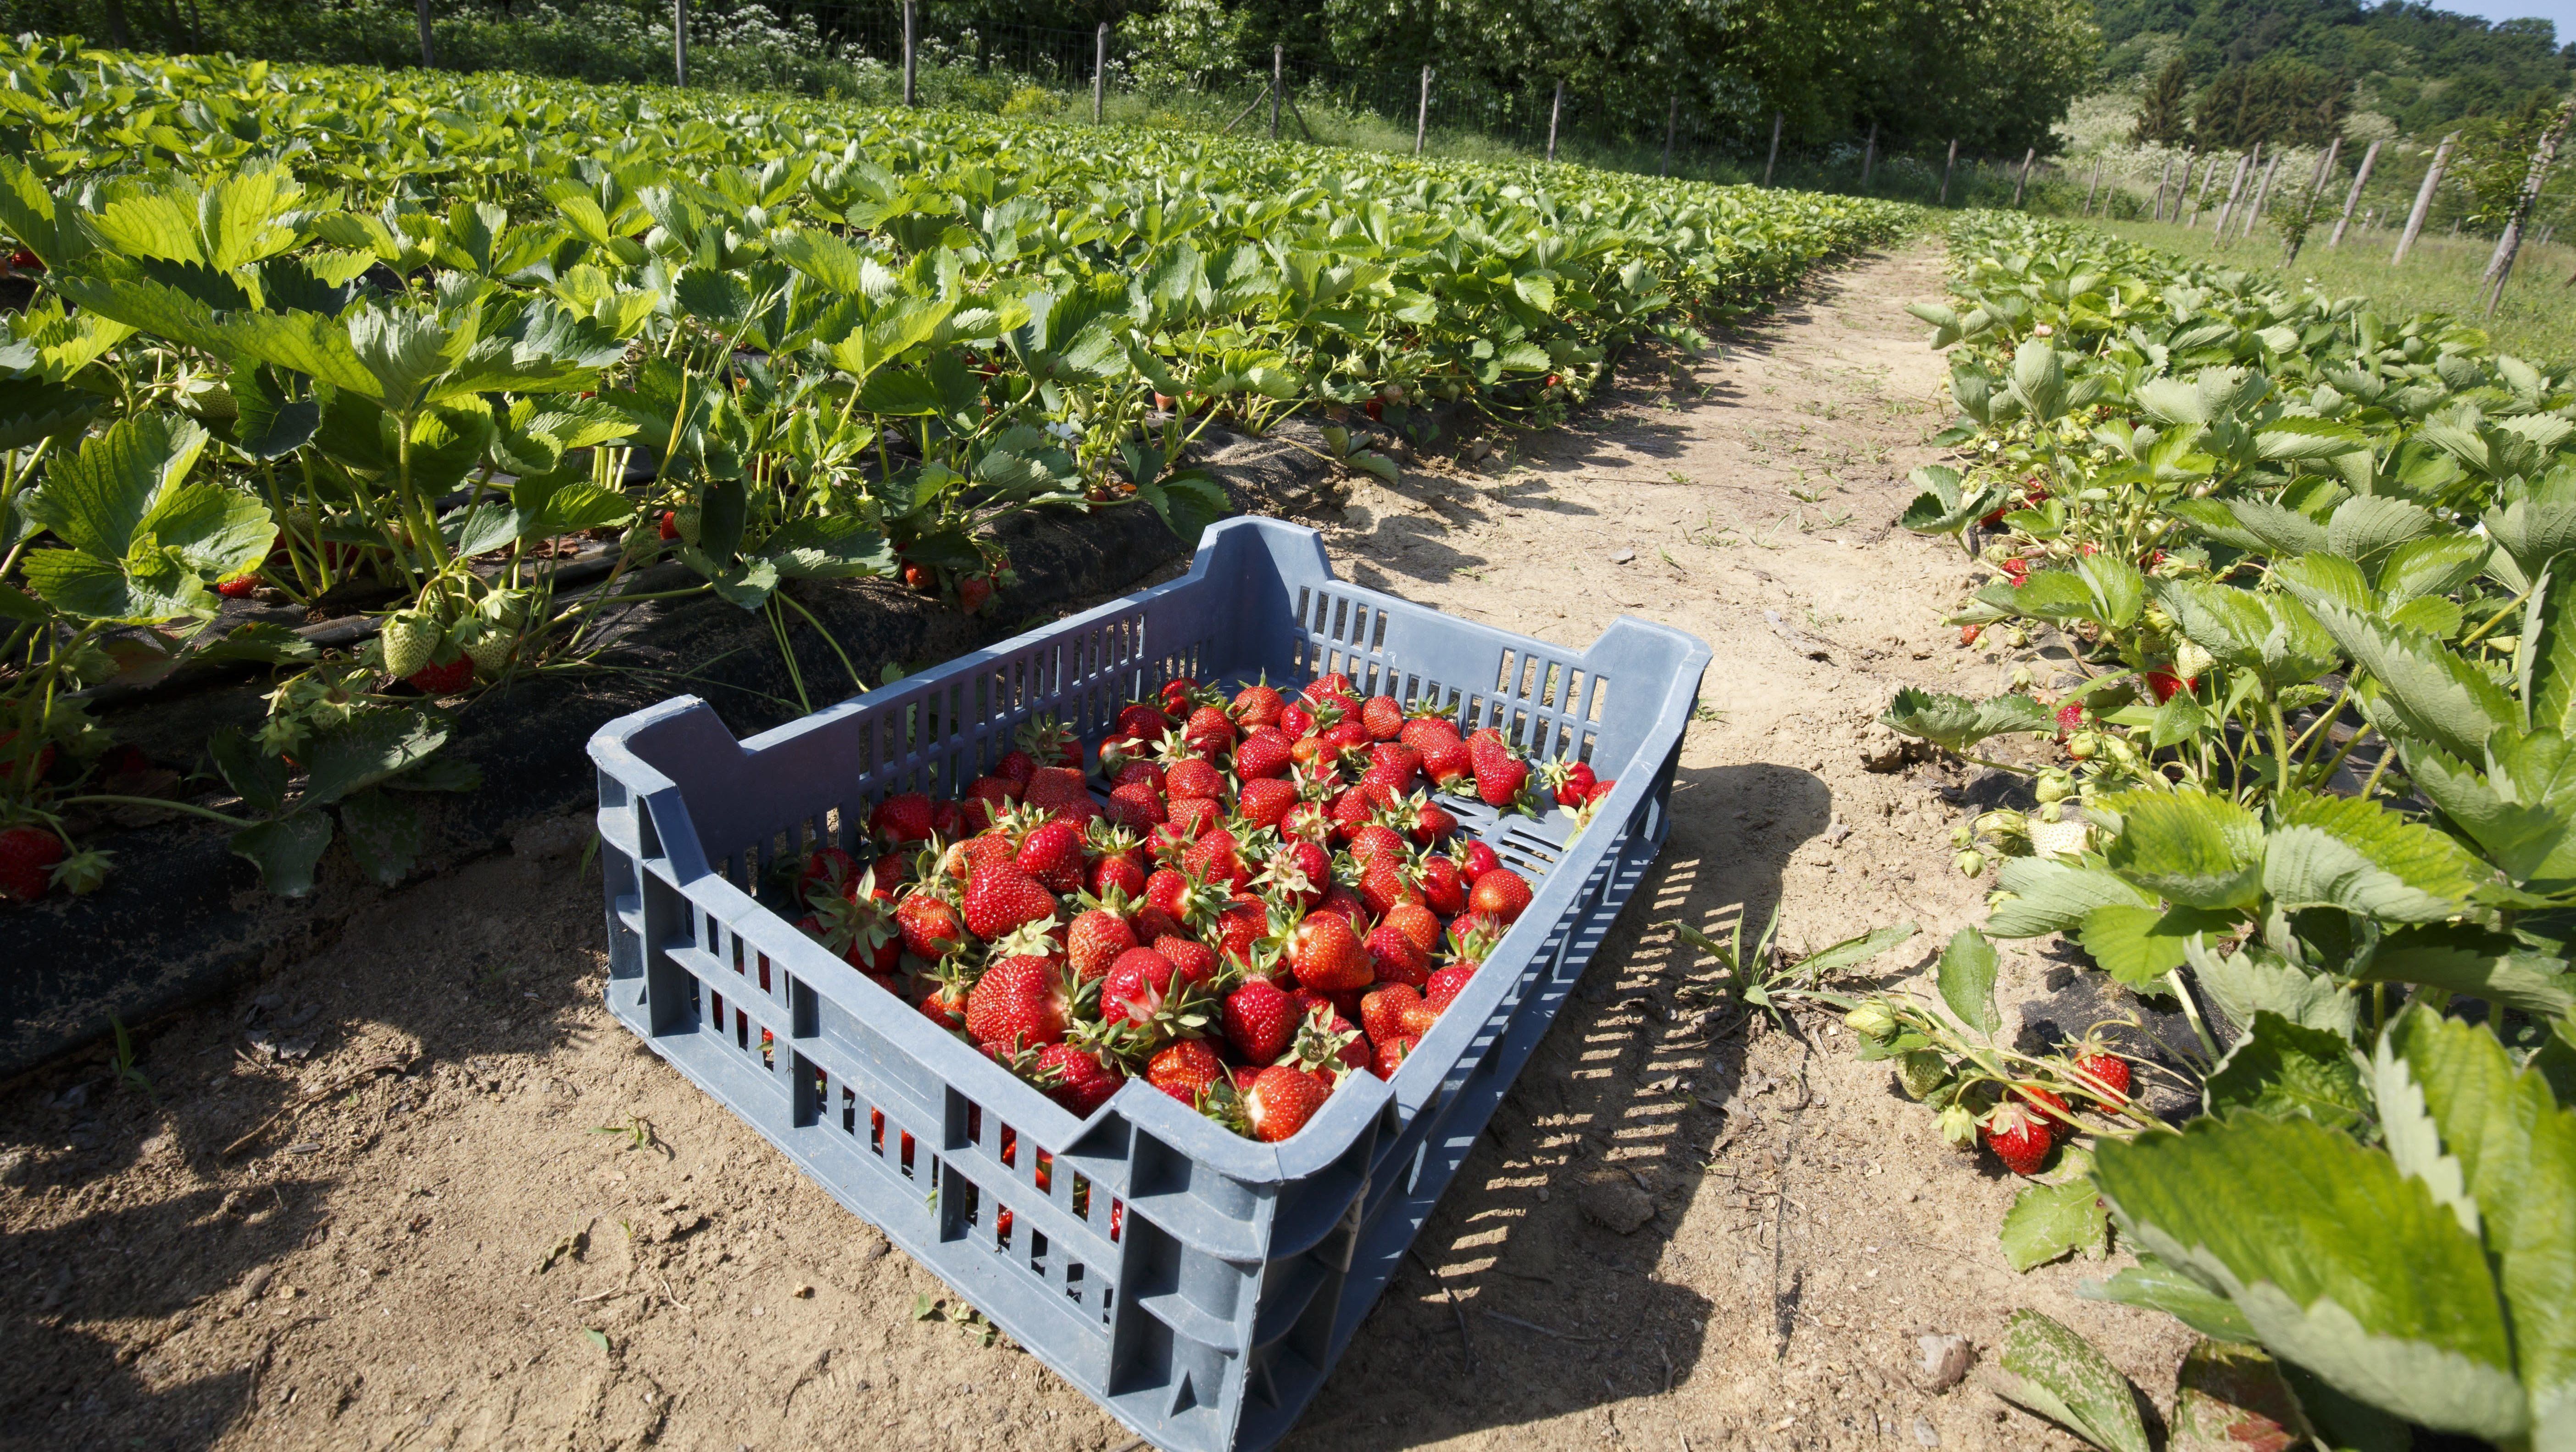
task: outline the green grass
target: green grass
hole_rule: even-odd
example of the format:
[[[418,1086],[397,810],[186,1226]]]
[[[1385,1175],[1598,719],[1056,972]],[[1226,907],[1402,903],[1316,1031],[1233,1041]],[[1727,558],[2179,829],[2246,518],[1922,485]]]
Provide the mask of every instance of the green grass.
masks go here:
[[[2397,231],[2349,232],[2341,249],[2325,248],[2331,220],[2312,231],[2312,241],[2288,269],[2280,266],[2281,239],[2269,225],[2212,253],[2208,223],[2196,229],[2142,221],[2094,222],[2112,235],[2193,258],[2211,258],[2268,272],[2335,296],[2366,295],[2383,316],[2403,316],[2419,311],[2443,311],[2484,327],[2498,350],[2553,367],[2576,362],[2576,289],[2566,285],[2576,270],[2576,248],[2560,243],[2524,248],[2493,319],[2480,320],[2475,299],[2493,244],[2484,239],[2423,235],[2402,265],[2389,265]]]

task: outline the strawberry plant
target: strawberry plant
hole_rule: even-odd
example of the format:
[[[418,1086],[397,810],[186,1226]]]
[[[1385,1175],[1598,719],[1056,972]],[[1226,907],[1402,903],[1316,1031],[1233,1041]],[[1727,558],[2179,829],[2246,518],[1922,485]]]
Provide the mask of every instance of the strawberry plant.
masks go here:
[[[1259,143],[1042,128],[996,119],[530,81],[125,56],[34,38],[1,41],[0,244],[22,297],[0,338],[0,829],[26,829],[23,881],[93,886],[106,864],[76,847],[81,809],[110,805],[90,693],[231,657],[276,670],[267,721],[192,762],[241,805],[176,804],[227,823],[274,889],[302,892],[332,841],[383,881],[404,875],[424,830],[409,793],[474,784],[434,758],[471,699],[529,674],[592,668],[618,614],[643,600],[704,592],[765,619],[805,708],[826,699],[786,648],[820,582],[880,577],[987,614],[1016,582],[996,529],[1028,511],[1143,507],[1188,539],[1229,507],[1191,451],[1217,422],[1257,433],[1294,411],[1326,416],[1323,452],[1341,466],[1394,474],[1377,444],[1456,404],[1516,425],[1551,419],[1627,343],[1659,335],[1685,344],[1839,249],[1893,233],[1909,213],[1881,203],[1622,178],[1335,154]],[[363,642],[325,650],[251,610],[363,623]],[[693,583],[639,591],[639,572],[667,562]],[[1505,762],[1485,789],[1516,800]]]
[[[2567,970],[2576,805],[2556,770],[2576,725],[2576,622],[2565,589],[2576,522],[2576,380],[2489,350],[2477,331],[2440,317],[2381,319],[2363,299],[2329,299],[2026,219],[1969,218],[1954,235],[1962,308],[1919,308],[1953,356],[1960,468],[1927,477],[1912,523],[1972,540],[1996,577],[1967,603],[1959,623],[2053,637],[2074,677],[1981,700],[1907,690],[1883,718],[1891,728],[2029,779],[2031,809],[1987,813],[1961,828],[1963,870],[2001,859],[1987,922],[1954,941],[1939,974],[1950,1016],[1884,997],[1851,1008],[1865,1050],[2020,1172],[2043,1167],[2029,1108],[2086,1143],[2017,1201],[2003,1239],[2016,1267],[2099,1245],[2106,1221],[2139,1260],[2089,1293],[2176,1314],[2265,1386],[2273,1429],[2335,1446],[2390,1444],[2412,1425],[2513,1446],[2552,1445],[2568,1436],[2563,1314],[2576,1246],[2555,1212],[2576,1154],[2576,977]],[[1990,1007],[1952,990],[1993,972],[1988,940],[2063,935],[2118,984],[2188,1017],[2203,1052],[2184,1069],[2198,1102],[2178,1131],[2143,1110],[2131,1066],[2089,1039],[2060,1055],[2007,1054]],[[2061,1327],[2032,1323],[2009,1395],[2103,1446],[2145,1445],[2106,1365]]]

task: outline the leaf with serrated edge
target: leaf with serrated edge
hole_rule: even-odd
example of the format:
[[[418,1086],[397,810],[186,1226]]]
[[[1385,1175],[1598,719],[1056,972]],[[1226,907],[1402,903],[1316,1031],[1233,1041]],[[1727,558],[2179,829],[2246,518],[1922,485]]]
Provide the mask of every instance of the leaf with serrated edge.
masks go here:
[[[2007,1261],[2016,1271],[2025,1272],[2079,1250],[2094,1259],[2100,1259],[2107,1249],[2108,1218],[2089,1181],[2080,1176],[2059,1185],[2030,1184],[2016,1195],[1998,1234]]]
[[[2326,906],[2397,922],[2439,922],[2460,912],[2486,872],[2448,836],[2366,800],[2300,792],[2282,798],[2276,809],[2276,826],[2264,845],[2261,874],[2263,888],[2286,910]]]
[[[1998,886],[2011,895],[1993,909],[1985,930],[1999,938],[2024,938],[2076,929],[2093,909],[2107,905],[2154,906],[2154,900],[2099,866],[2080,866],[2052,859],[2010,858],[1999,869]]]
[[[2189,1270],[2229,1297],[2273,1354],[2302,1365],[2353,1396],[2436,1428],[2503,1440],[2524,1434],[2529,1417],[2512,1369],[2511,1341],[2480,1244],[2418,1183],[2403,1176],[2387,1156],[2304,1118],[2282,1121],[2239,1115],[2097,1146],[2094,1176],[2125,1236],[2168,1263]]]
[[[342,832],[360,869],[381,886],[397,886],[408,874],[423,845],[423,828],[416,806],[373,788],[354,793],[339,803]]]
[[[2344,1128],[2359,1121],[2370,1111],[2369,1097],[2347,1039],[2330,1031],[2303,1027],[2267,1009],[2256,1013],[2251,1032],[2239,1040],[2204,1082],[2205,1110],[2214,1115],[2241,1108],[2274,1117],[2303,1114],[2331,1127]]]
[[[2514,702],[2479,670],[2423,634],[2326,603],[2314,608],[2315,619],[2357,665],[2377,680],[2383,693],[2379,706],[2393,711],[2398,725],[2432,741],[2465,761],[2481,758],[2486,737],[2501,726],[2518,723],[2520,714]]]
[[[2549,1018],[2566,1013],[2576,1004],[2576,976],[2565,971],[2561,960],[2519,947],[2510,940],[2459,928],[2401,929],[2386,935],[2368,961],[2353,968],[2352,975],[2359,982],[2414,983]]]
[[[1916,737],[1953,751],[1962,751],[1991,736],[2013,732],[2053,732],[2056,724],[2048,709],[2025,695],[2008,694],[1981,701],[1908,687],[1900,690],[1879,722],[1901,734]]]
[[[2230,1023],[2241,1031],[2249,1030],[2258,1014],[2267,1010],[2306,1027],[2329,1031],[2350,1040],[2358,1020],[2355,996],[2324,975],[2247,951],[2223,954],[2210,946],[2206,934],[2187,941],[2184,949],[2195,980]]]
[[[2225,912],[2184,906],[2169,910],[2111,904],[2088,912],[2078,933],[2078,941],[2101,969],[2126,986],[2139,991],[2155,991],[2166,974],[2186,962],[2185,944],[2193,935],[2225,931],[2237,920]]]
[[[2122,818],[2122,828],[2105,851],[2109,867],[2131,883],[2183,905],[2214,909],[2248,907],[2259,898],[2263,839],[2261,824],[2249,811],[2227,799],[2200,792],[2138,790],[2119,794],[2102,805]]]
[[[313,871],[331,838],[333,825],[329,815],[308,808],[276,821],[261,823],[234,834],[229,843],[230,850],[257,865],[267,890],[280,896],[301,897],[313,889]]]

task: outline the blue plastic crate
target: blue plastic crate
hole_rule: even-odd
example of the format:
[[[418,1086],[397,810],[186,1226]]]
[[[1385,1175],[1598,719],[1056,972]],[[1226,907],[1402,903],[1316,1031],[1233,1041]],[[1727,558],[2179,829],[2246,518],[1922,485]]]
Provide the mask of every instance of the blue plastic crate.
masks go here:
[[[1031,1351],[1153,1445],[1176,1452],[1266,1448],[1284,1436],[1346,1345],[1665,840],[1671,782],[1709,649],[1693,636],[1623,616],[1579,654],[1337,581],[1314,531],[1249,517],[1210,528],[1187,575],[737,743],[708,706],[685,696],[610,723],[593,738],[612,963],[608,1002],[622,1022]],[[1502,817],[1471,799],[1445,798],[1465,827],[1534,881],[1534,902],[1390,1082],[1355,1074],[1301,1133],[1275,1147],[1233,1135],[1138,1079],[1082,1121],[814,944],[754,896],[773,864],[861,837],[873,801],[898,790],[954,794],[1000,758],[1021,721],[1048,711],[1094,741],[1124,703],[1174,676],[1297,683],[1344,670],[1363,691],[1440,704],[1469,728],[1493,724],[1534,758],[1582,757],[1618,786],[1589,828],[1569,842],[1567,818]]]

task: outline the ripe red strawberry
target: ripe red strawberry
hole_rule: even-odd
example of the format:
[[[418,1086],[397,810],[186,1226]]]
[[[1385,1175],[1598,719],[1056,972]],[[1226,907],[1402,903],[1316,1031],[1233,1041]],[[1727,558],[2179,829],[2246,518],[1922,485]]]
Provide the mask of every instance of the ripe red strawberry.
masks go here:
[[[1287,1051],[1302,1013],[1290,996],[1266,980],[1255,978],[1225,998],[1221,1011],[1223,1029],[1229,1044],[1240,1058],[1257,1065],[1272,1063]]]
[[[1285,702],[1280,692],[1265,681],[1245,688],[1236,695],[1232,703],[1232,714],[1236,722],[1247,731],[1255,727],[1277,725],[1285,708]]]
[[[474,662],[471,656],[461,654],[452,662],[425,666],[404,679],[426,697],[445,697],[464,691],[472,685],[474,677]]]
[[[1132,851],[1104,853],[1091,867],[1088,884],[1093,895],[1104,898],[1114,891],[1131,898],[1142,898],[1148,878],[1140,853]]]
[[[1447,856],[1429,855],[1421,860],[1416,872],[1416,885],[1428,910],[1441,917],[1451,917],[1465,911],[1469,884],[1455,861]]]
[[[2166,704],[2174,695],[2192,691],[2195,686],[2195,681],[2164,669],[2151,669],[2145,673],[2145,680],[2157,704]]]
[[[1512,923],[1529,905],[1533,894],[1527,882],[1509,868],[1498,868],[1475,879],[1470,891],[1469,904],[1473,912],[1490,915],[1504,924]]]
[[[2083,701],[2070,699],[2060,705],[2055,714],[2057,735],[2061,741],[2085,723],[2086,709]]]
[[[2053,1130],[2070,1130],[2075,1127],[2075,1122],[2062,1098],[2052,1091],[2040,1086],[2017,1087],[2013,1093],[2043,1118]]]
[[[967,1000],[967,1031],[979,1044],[1012,1049],[1041,1046],[1062,1041],[1070,1023],[1071,995],[1060,968],[1052,959],[1026,954],[1004,957],[987,968],[976,982]]]
[[[2127,1104],[2132,1084],[2132,1068],[2127,1060],[2101,1047],[2089,1045],[2073,1059],[2073,1067],[2090,1082],[2089,1086],[2102,1095],[2111,1109]]]
[[[1458,857],[1458,865],[1469,882],[1501,867],[1500,859],[1492,847],[1481,840],[1474,840],[1467,843]]]
[[[1167,798],[1219,798],[1224,794],[1225,786],[1223,776],[1213,764],[1193,756],[1171,764],[1164,772],[1163,789]]]
[[[897,904],[895,918],[906,950],[926,962],[935,960],[959,946],[965,939],[965,930],[956,909],[948,902],[926,891],[916,889]]]
[[[799,873],[797,891],[799,898],[808,898],[819,888],[836,896],[847,895],[862,874],[855,858],[836,846],[822,848],[808,855]]]
[[[1423,987],[1424,1002],[1435,1014],[1447,1007],[1466,988],[1478,965],[1460,962],[1443,967],[1433,973]]]
[[[1259,897],[1238,895],[1216,918],[1217,950],[1236,963],[1248,961],[1253,946],[1268,930],[1268,907]]]
[[[1321,900],[1331,879],[1330,856],[1319,843],[1302,839],[1290,839],[1283,842],[1262,873],[1253,880],[1256,886],[1297,907],[1310,907]]]
[[[65,858],[65,844],[55,833],[40,827],[23,824],[0,829],[0,899],[31,902],[43,896],[51,885],[53,869]]]
[[[1170,719],[1158,705],[1137,700],[1122,708],[1117,717],[1113,732],[1116,736],[1145,741],[1157,740],[1170,726]]]
[[[1457,962],[1472,968],[1481,964],[1506,933],[1507,925],[1488,915],[1471,912],[1451,921],[1448,935],[1453,956]]]
[[[1348,849],[1351,856],[1356,862],[1367,863],[1383,860],[1401,861],[1404,856],[1404,840],[1398,832],[1382,823],[1372,821],[1363,823],[1350,833]]]
[[[1110,778],[1113,786],[1140,784],[1149,788],[1158,799],[1166,794],[1163,767],[1151,760],[1137,759],[1122,763]]]
[[[994,940],[1030,923],[1052,923],[1056,914],[1055,898],[1044,885],[1011,864],[996,862],[973,871],[962,900],[966,927],[981,939]]]
[[[1324,1105],[1331,1091],[1317,1077],[1293,1066],[1275,1065],[1261,1071],[1243,1091],[1242,1113],[1255,1138],[1268,1144],[1285,1141],[1303,1128]]]
[[[1190,715],[1181,732],[1182,738],[1191,752],[1204,761],[1232,751],[1238,738],[1238,731],[1232,718],[1220,706],[1208,705],[1199,708]]]
[[[1373,963],[1376,982],[1419,986],[1429,978],[1431,967],[1427,952],[1417,947],[1409,936],[1399,928],[1381,925],[1368,934],[1364,944]]]
[[[1253,869],[1243,859],[1238,839],[1224,827],[1211,826],[1183,853],[1182,864],[1185,872],[1225,891],[1229,897],[1242,893],[1252,881]]]
[[[944,979],[934,983],[918,1004],[921,1013],[944,1029],[956,1031],[965,1029],[967,1010],[971,995],[971,984],[961,979]]]
[[[1360,714],[1361,722],[1368,737],[1375,741],[1395,741],[1401,734],[1405,719],[1402,705],[1390,696],[1378,695],[1371,697],[1363,703]]]
[[[1319,726],[1318,718],[1311,707],[1298,702],[1291,702],[1284,705],[1277,722],[1281,731],[1292,739],[1310,736]]]
[[[1030,831],[1020,844],[1017,856],[1018,867],[1054,893],[1071,893],[1079,891],[1083,885],[1083,842],[1081,834],[1070,824],[1058,820],[1047,822]]]
[[[1390,1039],[1377,1039],[1372,1035],[1372,1042],[1377,1046],[1369,1070],[1381,1080],[1390,1080],[1419,1042],[1419,1035],[1400,1035]]]
[[[1518,802],[1525,788],[1529,774],[1529,766],[1516,758],[1498,736],[1481,731],[1467,742],[1479,799],[1492,808],[1508,809]]]
[[[1122,913],[1109,906],[1089,908],[1075,918],[1068,931],[1066,945],[1068,964],[1078,980],[1086,982],[1104,977],[1118,957],[1139,946],[1132,926]],[[1112,900],[1123,902],[1123,895]]]
[[[1176,964],[1155,949],[1142,947],[1125,952],[1113,963],[1103,982],[1099,999],[1102,1021],[1111,1026],[1132,1025],[1141,1029],[1155,1023],[1172,990],[1177,974]]]
[[[1277,827],[1299,800],[1295,785],[1285,780],[1274,778],[1246,780],[1237,797],[1237,813],[1250,828]]]
[[[1365,1034],[1374,1043],[1383,1044],[1404,1034],[1404,1012],[1408,1007],[1420,1005],[1423,1001],[1417,989],[1408,983],[1384,984],[1367,992],[1360,1003],[1360,1023]]]
[[[1198,1107],[1224,1078],[1225,1067],[1213,1047],[1202,1038],[1186,1038],[1177,1041],[1155,1054],[1148,1063],[1146,1073],[1147,1081],[1183,1103]]]
[[[1286,949],[1290,966],[1302,986],[1324,992],[1365,986],[1374,980],[1374,967],[1358,933],[1346,918],[1321,911],[1307,915],[1290,932]]]
[[[1285,777],[1294,763],[1290,738],[1271,730],[1248,737],[1236,750],[1233,763],[1236,776],[1248,784],[1256,780]]]
[[[1142,832],[1168,819],[1162,794],[1147,784],[1136,782],[1117,786],[1109,794],[1105,815],[1113,824]]]
[[[1305,693],[1309,699],[1327,695],[1349,698],[1355,696],[1356,688],[1350,677],[1344,672],[1335,671],[1325,673],[1309,684]]]
[[[236,599],[252,597],[263,582],[259,572],[255,571],[220,582],[213,586],[217,594],[223,597]]]
[[[1086,1118],[1108,1100],[1126,1081],[1125,1075],[1102,1053],[1065,1042],[1042,1047],[1035,1056],[1032,1077],[1051,1098],[1077,1116]]]
[[[1173,798],[1167,805],[1168,820],[1163,831],[1170,840],[1184,844],[1194,841],[1222,820],[1224,813],[1221,803],[1212,797],[1185,796]]]
[[[1176,983],[1204,986],[1213,980],[1220,966],[1216,950],[1195,939],[1173,934],[1166,934],[1156,938],[1150,947],[1173,963]]]
[[[1388,781],[1398,793],[1409,791],[1421,765],[1420,751],[1399,741],[1382,741],[1372,744],[1365,775]]]
[[[1471,777],[1473,767],[1471,754],[1464,740],[1453,735],[1435,740],[1423,749],[1421,768],[1442,789],[1451,788]]]
[[[1551,789],[1556,802],[1561,806],[1580,807],[1592,798],[1597,779],[1594,770],[1588,762],[1559,760],[1548,762],[1542,770],[1542,776]]]
[[[2053,1144],[2053,1132],[2048,1122],[2039,1114],[2018,1102],[2008,1101],[1994,1108],[1979,1127],[1984,1142],[2013,1173],[2033,1177],[2042,1171]]]
[[[1417,716],[1406,720],[1397,738],[1416,752],[1418,757],[1426,758],[1431,747],[1443,741],[1458,741],[1462,739],[1454,722],[1443,716]]]
[[[963,821],[967,829],[980,832],[993,826],[1000,813],[1018,802],[1021,789],[1019,785],[1002,776],[984,776],[970,784],[959,804]]]
[[[1383,927],[1400,931],[1419,953],[1427,955],[1438,948],[1443,929],[1439,918],[1433,910],[1421,902],[1405,901],[1393,904],[1383,917]]]
[[[1364,934],[1373,923],[1373,915],[1367,904],[1348,886],[1336,881],[1328,888],[1324,897],[1311,911],[1339,916],[1351,925],[1355,933]]]
[[[1358,866],[1357,894],[1374,918],[1382,918],[1395,906],[1405,903],[1420,903],[1421,895],[1408,873],[1405,857],[1397,854],[1354,859]]]
[[[1159,688],[1159,698],[1166,715],[1180,717],[1190,709],[1200,688],[1194,678],[1176,677]]]
[[[935,837],[952,840],[967,833],[963,810],[959,804],[953,801],[942,800],[933,804],[931,822],[932,833]]]
[[[901,793],[888,796],[875,807],[870,816],[869,827],[871,834],[882,840],[898,843],[927,841],[933,834],[933,806],[929,797],[921,793]]]
[[[1364,752],[1371,740],[1365,725],[1353,718],[1343,720],[1319,733],[1317,739],[1337,754]]]

